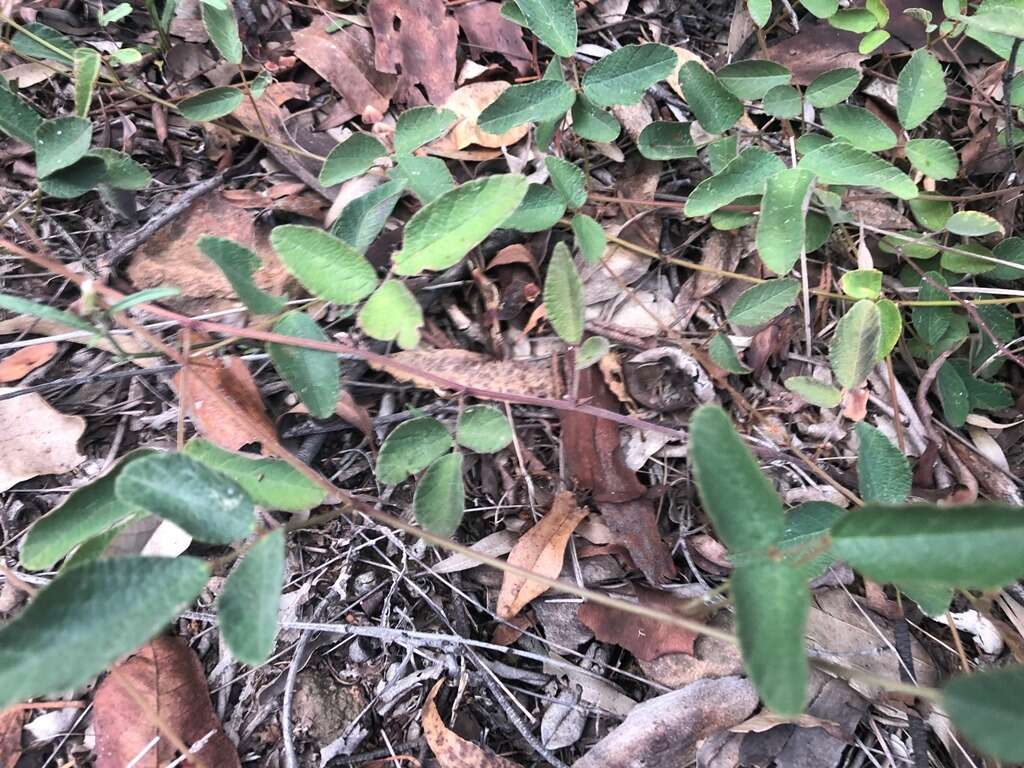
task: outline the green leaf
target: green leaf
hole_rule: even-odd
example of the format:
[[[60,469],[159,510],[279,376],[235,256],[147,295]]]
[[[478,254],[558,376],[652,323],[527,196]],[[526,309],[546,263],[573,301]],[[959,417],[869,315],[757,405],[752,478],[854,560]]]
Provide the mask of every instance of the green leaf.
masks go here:
[[[919,605],[922,611],[930,617],[940,616],[946,612],[954,595],[954,590],[949,587],[930,584],[926,582],[916,583],[901,582],[898,587],[901,592]]]
[[[833,140],[821,133],[804,133],[796,139],[796,148],[798,155],[802,156],[830,143]]]
[[[784,386],[801,397],[805,401],[813,405],[824,408],[835,408],[841,400],[841,392],[835,387],[808,376],[794,376],[784,380]]]
[[[858,46],[858,51],[862,54],[866,56],[872,53],[881,46],[885,44],[891,37],[890,33],[881,29],[877,29],[865,35],[861,40]]]
[[[146,168],[125,153],[107,148],[98,148],[90,151],[87,156],[100,158],[105,163],[105,174],[102,182],[116,189],[129,190],[138,190],[145,189],[151,181],[151,175]]]
[[[806,502],[787,512],[785,529],[777,545],[788,563],[801,569],[809,580],[822,574],[834,560],[828,535],[831,528],[837,520],[846,514],[844,510],[831,503],[823,502]]]
[[[81,318],[68,312],[32,301],[0,292],[0,308],[18,314],[27,314],[48,321],[54,322],[91,333],[96,333],[97,329],[92,324]]]
[[[107,170],[107,165],[103,159],[91,153],[76,162],[72,165],[54,172],[39,181],[40,188],[44,194],[64,199],[71,199],[76,198],[97,187],[104,180]]]
[[[282,460],[262,458],[249,454],[227,451],[201,438],[193,438],[184,448],[184,454],[200,462],[237,483],[255,504],[270,510],[290,512],[304,512],[321,504],[326,496],[325,490]]]
[[[713,336],[709,344],[708,351],[711,359],[716,365],[729,372],[739,375],[748,374],[752,370],[741,361],[732,342],[726,334],[718,333]]]
[[[534,131],[534,139],[538,149],[544,151],[548,149],[554,137],[555,132],[561,125],[564,117],[560,116],[558,118],[538,123]],[[549,61],[541,79],[560,82],[565,82],[561,59],[554,55]],[[578,94],[578,98],[583,95]]]
[[[243,51],[238,31],[237,22],[230,2],[216,3],[206,0],[201,0],[200,4],[203,23],[211,41],[227,62],[238,65],[242,62]]]
[[[774,155],[758,147],[749,147],[727,165],[721,172],[701,182],[690,194],[684,209],[685,215],[689,217],[706,216],[741,197],[749,195],[759,195],[763,192],[765,183],[769,178],[785,168],[781,160]]]
[[[678,60],[676,53],[667,45],[653,44],[626,45],[606,56],[592,66],[583,77],[581,83],[584,94],[599,106],[629,105],[639,102],[647,88],[669,76],[676,67]]]
[[[317,228],[297,225],[281,225],[273,229],[269,241],[285,267],[305,288],[318,297],[340,304],[354,304],[372,293],[378,282],[375,270],[367,260],[350,246],[332,235]]]
[[[822,110],[821,119],[825,128],[835,136],[844,139],[855,147],[871,152],[886,150],[896,146],[897,138],[884,122],[867,109],[846,104],[840,104]]]
[[[880,296],[883,276],[879,270],[873,269],[857,269],[846,272],[842,275],[840,282],[843,292],[854,299],[875,299]]]
[[[724,136],[714,140],[706,146],[706,161],[711,170],[713,175],[721,173],[738,155],[738,140],[735,134]]]
[[[548,320],[558,335],[569,344],[577,344],[581,341],[584,328],[584,300],[582,284],[567,247],[561,242],[555,246],[548,268],[543,289],[543,298]]]
[[[156,287],[133,293],[114,303],[107,310],[108,315],[114,315],[128,310],[141,304],[158,301],[167,298],[173,297],[181,294],[180,289],[168,286]]]
[[[810,594],[804,570],[785,563],[767,561],[736,566],[730,578],[730,594],[736,610],[736,624],[745,668],[766,706],[780,716],[796,716],[804,711],[809,673],[805,647],[804,632],[810,605]]]
[[[510,444],[513,439],[512,426],[503,412],[491,406],[483,405],[475,405],[465,409],[458,419],[456,434],[458,444],[478,453],[496,453]]]
[[[324,419],[334,414],[339,395],[340,368],[336,353],[282,343],[268,342],[267,350],[276,370],[295,392],[314,417]],[[291,312],[282,317],[272,328],[275,334],[328,343],[330,339],[312,318],[302,312]]]
[[[781,119],[789,119],[799,117],[802,113],[802,101],[800,93],[797,89],[789,85],[781,85],[773,88],[766,93],[762,102],[762,108],[766,114]]]
[[[705,405],[698,408],[691,419],[689,430],[689,460],[703,507],[711,520],[719,537],[732,553],[763,549],[775,543],[782,534],[785,518],[781,502],[768,478],[761,472],[755,459],[734,429],[724,410],[717,406]]]
[[[857,9],[840,9],[828,19],[828,23],[835,28],[855,33],[864,34],[872,31],[879,24],[873,13],[865,9],[855,8]]]
[[[1020,556],[1024,542],[1024,517],[1018,507],[982,503],[969,506],[943,507],[928,505],[888,506],[869,504],[847,515],[837,523],[832,532],[835,554],[865,576],[883,583],[927,581],[936,585],[974,589],[989,589],[1004,586],[1024,575],[1024,561]]]
[[[817,108],[826,108],[840,103],[853,93],[860,81],[861,76],[858,70],[851,68],[840,68],[825,73],[817,77],[808,87],[805,94],[808,101]]]
[[[185,99],[177,104],[179,112],[188,119],[199,122],[211,121],[230,114],[243,102],[243,93],[238,89],[230,87],[218,87],[206,90],[194,96]]]
[[[566,202],[560,193],[551,187],[541,184],[530,183],[528,187],[525,196],[517,208],[501,225],[503,229],[512,229],[528,233],[548,230],[558,222],[566,210]]]
[[[412,349],[419,345],[420,331],[424,323],[422,308],[412,293],[402,281],[388,279],[384,281],[362,307],[357,317],[358,324],[363,331],[373,338],[384,341],[396,341],[402,349]]]
[[[802,0],[801,4],[812,14],[818,18],[827,19],[836,13],[838,9],[838,0]]]
[[[465,494],[462,473],[463,457],[458,452],[445,455],[435,461],[429,466],[416,487],[413,504],[416,520],[424,529],[442,536],[451,536],[458,527],[464,514],[464,500]]]
[[[524,177],[516,175],[493,175],[464,183],[419,210],[406,224],[402,249],[392,256],[395,274],[406,276],[418,274],[425,270],[443,270],[456,264],[473,248],[504,222],[522,201],[526,193],[527,183]]]
[[[771,0],[747,0],[747,7],[751,18],[757,26],[761,28],[765,27],[770,19],[772,11],[772,4]]]
[[[182,453],[167,453],[143,457],[124,466],[115,478],[115,493],[120,500],[175,523],[195,539],[212,544],[227,544],[243,538],[253,531],[255,521],[253,505],[249,497],[236,482]]]
[[[793,304],[800,290],[800,281],[790,278],[779,278],[756,284],[742,293],[727,315],[728,319],[737,325],[754,327],[764,325],[776,317]]]
[[[946,88],[941,64],[927,49],[916,50],[898,76],[897,85],[897,114],[900,124],[908,130],[918,127],[943,105],[946,95]]]
[[[687,61],[680,67],[678,75],[680,86],[688,105],[702,127],[710,133],[722,133],[734,125],[742,115],[743,109],[741,102],[734,96],[716,76],[699,63],[694,61]]]
[[[991,261],[992,253],[989,249],[978,243],[961,243],[954,246],[955,250],[944,250],[939,261],[943,269],[962,274],[983,274],[995,270],[996,264]]]
[[[114,484],[120,471],[130,463],[153,453],[149,450],[138,450],[127,455],[107,473],[70,493],[63,502],[33,524],[26,535],[21,548],[20,559],[23,566],[30,570],[48,570],[77,546],[109,529],[138,511],[137,507],[123,502],[115,496]]]
[[[503,0],[500,10],[501,16],[520,26],[526,27],[529,23],[523,13],[514,0]]]
[[[545,158],[545,165],[550,175],[552,184],[570,208],[577,209],[586,202],[587,194],[587,181],[583,170],[572,163],[552,155]]]
[[[804,249],[806,253],[811,253],[819,249],[829,240],[832,228],[832,222],[826,215],[815,212],[809,212],[805,219],[805,240]]]
[[[92,137],[92,125],[89,120],[78,117],[62,117],[43,121],[36,130],[35,145],[38,177],[43,178],[74,164],[88,152]]]
[[[204,255],[215,263],[225,276],[238,297],[250,311],[256,314],[271,315],[280,312],[285,306],[284,299],[263,291],[256,286],[253,280],[253,274],[263,266],[258,256],[247,248],[229,239],[212,236],[203,236],[197,242],[197,247]]]
[[[875,303],[879,310],[880,325],[879,348],[876,359],[880,360],[889,355],[898,342],[902,332],[902,317],[898,306],[889,299],[881,299]]]
[[[600,360],[610,351],[610,345],[608,340],[600,336],[592,336],[583,341],[577,350],[575,364],[576,370],[584,370]]]
[[[379,481],[387,485],[396,485],[404,481],[407,477],[424,469],[436,459],[446,453],[453,445],[452,438],[441,423],[429,417],[416,417],[400,424],[390,433],[381,446],[376,469],[376,474]]]
[[[42,122],[42,117],[32,108],[4,85],[0,77],[0,131],[28,145],[34,145],[36,132]]]
[[[88,115],[96,82],[98,78],[101,60],[99,53],[92,48],[77,48],[74,52],[74,63],[73,67],[74,83],[75,115],[84,118]]]
[[[584,214],[576,214],[573,218],[571,224],[577,248],[589,264],[597,264],[602,260],[607,243],[607,238],[600,224],[592,218]]]
[[[11,46],[17,54],[23,57],[33,59],[49,59],[64,63],[69,63],[73,60],[75,45],[70,39],[54,29],[39,22],[31,22],[22,26],[24,31],[20,30],[16,31],[11,39]]]
[[[452,111],[429,106],[407,109],[400,114],[395,124],[394,145],[396,154],[409,154],[421,146],[430,142],[445,134],[458,118]]]
[[[526,84],[512,85],[501,93],[498,98],[481,112],[478,119],[478,127],[486,133],[500,135],[521,124],[560,119],[572,107],[577,93],[567,84],[561,81],[540,79]]]
[[[880,345],[881,325],[879,310],[874,302],[867,300],[860,300],[838,321],[830,347],[829,358],[834,377],[840,385],[851,390],[860,387],[876,362]]]
[[[997,339],[1005,345],[1017,336],[1014,314],[1002,305],[981,305],[974,307],[981,318]],[[1003,360],[999,358],[990,363],[984,364],[996,351],[996,347],[987,334],[980,332],[971,356],[973,368],[979,368],[978,375],[984,377],[990,377],[999,371],[1003,364]]]
[[[865,4],[865,8],[875,17],[877,24],[880,28],[885,28],[890,20],[890,13],[886,4],[885,0],[866,0]]]
[[[1024,667],[1017,665],[1010,666],[953,677],[943,687],[943,705],[957,729],[975,747],[995,758],[1012,763],[1024,762],[1024,742],[1020,737],[1020,726],[1024,719]]]
[[[90,562],[62,571],[49,585],[42,589],[22,612],[0,630],[0,708],[35,697],[79,688],[124,655],[153,637],[202,591],[210,575],[206,563],[191,557],[166,558],[128,557]]]
[[[941,139],[912,139],[905,144],[905,151],[908,159],[915,169],[936,180],[942,180],[955,178],[959,170],[959,160],[953,147]]]
[[[875,502],[885,504],[899,504],[905,501],[911,490],[911,471],[906,457],[884,434],[874,427],[862,421],[857,424],[855,428],[859,444],[858,451],[857,468],[860,494],[865,502]]]
[[[263,664],[273,652],[278,628],[278,616],[285,564],[285,539],[283,527],[278,527],[255,542],[225,581],[223,590],[217,602],[218,623],[225,641],[234,657],[246,664],[256,666]]]
[[[948,362],[957,372],[966,386],[971,410],[1000,410],[1013,407],[1014,400],[1005,386],[998,383],[985,381],[973,375],[970,363],[966,358],[952,358]]]
[[[987,272],[987,278],[1000,281],[1011,281],[1024,279],[1024,238],[1015,237],[1005,239],[994,247],[992,255],[1000,260],[1015,263],[1021,265],[1017,267],[1001,264],[995,265],[993,269]]]
[[[799,260],[805,244],[806,234],[806,216],[810,198],[813,175],[806,170],[794,168],[780,171],[767,180],[761,203],[761,214],[757,224],[756,241],[759,256],[765,265],[778,275],[786,275]]]
[[[98,21],[101,27],[105,27],[122,19],[128,16],[132,13],[132,6],[126,2],[122,2],[108,11],[99,14]]]
[[[747,211],[737,211],[720,209],[711,214],[709,222],[714,229],[724,231],[736,230],[753,223],[757,218],[754,213]],[[737,205],[748,205],[754,207],[762,201],[759,195],[739,198],[735,201]]]
[[[393,179],[402,181],[424,204],[433,202],[456,187],[454,180],[445,162],[439,157],[398,156],[396,160],[397,168],[392,173]]]
[[[907,201],[915,219],[922,227],[935,231],[943,229],[946,222],[953,212],[952,205],[949,201],[931,199],[920,197]],[[923,172],[923,168],[915,167]]]
[[[911,178],[887,162],[870,153],[843,142],[832,142],[810,152],[799,161],[799,166],[814,173],[820,183],[880,188],[900,198],[907,199],[916,197],[918,193],[917,186]]]
[[[560,57],[570,57],[574,54],[577,44],[578,27],[572,0],[515,0],[515,4],[525,18],[528,27],[540,41]]]
[[[963,427],[971,410],[970,394],[967,383],[956,368],[948,361],[940,368],[936,379],[936,383],[946,422],[951,426],[956,428]]]
[[[378,236],[405,190],[405,180],[397,179],[385,183],[347,204],[331,227],[331,234],[343,241],[360,253],[364,253]]]
[[[696,147],[690,135],[690,124],[667,121],[655,121],[644,127],[637,138],[637,148],[643,157],[654,160],[668,160],[693,157],[697,155]]]
[[[717,73],[717,77],[721,84],[737,98],[750,101],[761,99],[773,88],[789,84],[791,75],[787,68],[777,63],[765,60],[749,59],[735,62],[722,67]]]
[[[615,140],[621,131],[621,127],[617,119],[611,114],[599,108],[594,104],[583,94],[578,93],[571,109],[573,131],[580,137],[587,140],[607,143]]]
[[[933,239],[912,230],[891,235],[887,235],[879,241],[880,250],[886,253],[902,254],[910,258],[921,260],[930,259],[939,253],[939,247]]]
[[[142,53],[136,48],[121,48],[111,51],[108,55],[108,62],[117,67],[138,64],[142,59]]]
[[[319,174],[319,182],[325,186],[334,186],[364,173],[373,165],[374,161],[387,155],[387,151],[379,141],[369,134],[363,133],[354,133],[330,151]]]
[[[958,19],[967,23],[972,30],[981,30],[1011,37],[1024,38],[1024,21],[1020,16],[1021,8],[1019,2],[1000,2],[996,3],[982,3],[972,16],[959,16]]]
[[[976,211],[960,211],[953,214],[946,222],[945,229],[954,234],[966,237],[976,237],[994,234],[1004,235],[1003,226],[995,219],[987,214]]]

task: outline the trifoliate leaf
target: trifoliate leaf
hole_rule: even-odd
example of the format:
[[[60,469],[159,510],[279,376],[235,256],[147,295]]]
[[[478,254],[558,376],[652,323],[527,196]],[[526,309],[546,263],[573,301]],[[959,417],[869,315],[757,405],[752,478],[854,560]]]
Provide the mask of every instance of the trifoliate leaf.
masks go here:
[[[883,276],[880,270],[873,269],[856,269],[844,273],[839,281],[844,293],[855,299],[875,299],[880,296]]]
[[[378,236],[405,190],[405,180],[398,179],[389,181],[348,203],[331,227],[331,233],[360,253],[364,253]]]
[[[551,187],[541,184],[529,184],[526,194],[517,208],[502,224],[502,228],[518,230],[522,232],[533,232],[544,231],[551,228],[560,220],[566,209],[566,202],[560,193]]]
[[[445,134],[457,119],[457,115],[449,110],[427,106],[407,109],[400,114],[395,124],[394,145],[396,154],[407,154]]]
[[[200,4],[202,19],[210,40],[228,63],[240,65],[242,61],[243,50],[239,36],[237,22],[230,2],[213,2],[209,0],[201,0]]]
[[[101,57],[96,50],[89,48],[77,48],[74,52],[74,64],[73,68],[74,86],[75,114],[80,117],[84,118],[88,116],[95,86],[100,71]]]
[[[876,187],[904,199],[915,198],[918,193],[917,186],[911,178],[889,163],[874,155],[844,142],[832,142],[810,152],[799,160],[799,166],[815,174],[820,183],[870,187]]]
[[[92,125],[89,120],[78,117],[61,117],[43,121],[37,128],[35,139],[37,174],[40,178],[44,178],[59,170],[72,166],[88,152],[92,137]]]
[[[752,371],[739,358],[737,351],[728,336],[722,333],[714,334],[709,344],[708,352],[712,361],[721,368],[731,373],[742,375]]]
[[[799,117],[802,112],[802,102],[800,92],[791,85],[781,85],[773,88],[766,93],[762,101],[762,108],[767,115],[781,119],[789,119]]]
[[[889,299],[882,299],[875,303],[879,309],[880,325],[879,348],[877,359],[881,360],[891,352],[897,344],[902,333],[902,317],[898,306]]]
[[[825,128],[835,136],[844,139],[854,146],[866,151],[875,152],[890,149],[896,145],[897,137],[882,120],[865,108],[844,104],[840,104],[821,110],[821,121]]]
[[[571,109],[573,131],[581,138],[597,142],[613,142],[618,136],[622,128],[617,119],[611,114],[601,109],[590,101],[584,94],[580,93],[576,97]]]
[[[943,706],[958,731],[973,745],[994,758],[1011,763],[1024,762],[1024,744],[1020,737],[1020,724],[1024,719],[1024,667],[1016,664],[983,671],[955,676],[947,682],[943,689]]]
[[[586,177],[582,169],[572,163],[555,156],[548,156],[545,160],[545,165],[550,175],[552,184],[562,197],[570,208],[578,208],[586,202],[587,192],[587,186]]]
[[[433,202],[455,188],[455,182],[444,160],[437,157],[423,157],[406,155],[396,157],[396,166],[391,175],[393,180],[400,181],[425,204]]]
[[[607,239],[601,225],[591,217],[584,214],[576,214],[573,218],[571,224],[576,245],[586,261],[590,264],[596,264],[601,261],[607,244]]]
[[[966,237],[977,237],[995,234],[1005,234],[1002,225],[995,219],[987,214],[976,211],[961,211],[953,214],[946,222],[945,229],[954,234]]]
[[[577,44],[578,26],[572,0],[515,0],[515,4],[527,23],[524,25],[559,57],[570,57],[574,54]]]
[[[584,340],[576,352],[575,366],[577,370],[582,370],[588,368],[609,353],[610,347],[608,340],[603,337],[597,336],[592,336]]]

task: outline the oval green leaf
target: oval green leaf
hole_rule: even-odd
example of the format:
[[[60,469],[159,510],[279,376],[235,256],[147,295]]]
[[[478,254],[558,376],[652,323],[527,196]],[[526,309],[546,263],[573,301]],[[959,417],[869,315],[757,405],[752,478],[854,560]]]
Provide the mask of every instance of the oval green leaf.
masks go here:
[[[340,304],[353,304],[369,296],[377,286],[378,280],[375,270],[367,260],[350,246],[332,235],[317,228],[298,225],[281,225],[271,230],[270,243],[286,268],[305,288],[318,297]]]
[[[790,278],[780,278],[759,283],[744,291],[728,313],[728,319],[737,325],[754,327],[764,325],[776,317],[793,304],[800,290],[800,281]]]
[[[276,638],[285,560],[285,539],[283,527],[278,527],[255,542],[228,577],[217,603],[218,622],[225,641],[234,657],[246,664],[256,666],[263,664],[273,652]]]
[[[340,383],[340,368],[336,353],[282,343],[268,342],[267,349],[276,370],[295,392],[314,417],[324,419],[334,414],[339,395]],[[273,332],[285,336],[327,343],[331,341],[313,319],[303,312],[292,312],[279,319],[273,327]]]
[[[490,454],[501,450],[510,444],[513,439],[512,426],[504,413],[496,408],[485,405],[477,405],[466,408],[458,419],[456,434],[456,439],[459,444],[475,452]]]
[[[417,522],[426,530],[442,536],[451,536],[458,527],[464,514],[465,494],[462,473],[463,458],[458,452],[445,455],[433,462],[428,468],[418,483],[414,496],[413,506]]]
[[[397,485],[411,475],[421,471],[452,447],[452,438],[441,423],[429,417],[416,417],[400,424],[390,433],[381,446],[376,469],[376,474],[379,481],[387,485]]]

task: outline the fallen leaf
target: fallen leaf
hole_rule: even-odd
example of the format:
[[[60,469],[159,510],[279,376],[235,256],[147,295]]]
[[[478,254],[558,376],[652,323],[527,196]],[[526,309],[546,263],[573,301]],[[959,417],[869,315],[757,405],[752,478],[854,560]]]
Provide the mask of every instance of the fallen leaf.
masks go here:
[[[77,444],[86,428],[85,418],[60,413],[37,394],[31,393],[0,401],[0,433],[5,437],[0,446],[0,493],[21,482],[39,476],[63,474],[72,470],[87,458],[78,451]],[[8,388],[0,388],[0,395],[14,390]]]
[[[843,210],[851,214],[854,222],[861,223],[866,223],[876,228],[898,230],[909,230],[914,228],[913,222],[885,201],[863,198],[851,199],[852,196],[847,196],[843,202]]]
[[[173,386],[187,402],[187,413],[194,421],[197,431],[221,448],[235,451],[248,444],[261,441],[260,434],[274,433],[274,428],[267,415],[258,389],[244,361],[231,355],[218,358],[199,358],[191,361],[183,392],[182,385],[183,376],[180,370],[173,379]],[[215,393],[227,399],[233,407],[226,405]]]
[[[523,28],[501,15],[501,2],[483,1],[454,6],[453,11],[458,22],[472,47],[471,53],[477,55],[484,53],[498,53],[513,65],[521,75],[529,74],[533,68],[533,59],[528,48],[523,40]]]
[[[647,766],[682,766],[694,763],[697,742],[715,733],[732,727],[744,721],[758,707],[758,696],[750,682],[740,677],[732,676],[711,680],[700,680],[678,690],[652,698],[636,706],[621,724],[599,742],[582,758],[574,764],[574,768],[643,768]]]
[[[500,557],[510,552],[518,537],[514,533],[506,529],[501,529],[487,536],[470,546],[471,550],[493,557]],[[431,568],[431,573],[440,574],[454,573],[478,566],[479,562],[464,554],[454,553]]]
[[[459,25],[455,18],[447,16],[445,0],[370,0],[367,11],[374,35],[374,64],[379,72],[398,74],[396,98],[405,103],[416,105],[441,103],[453,92],[456,70],[456,52],[458,44]],[[416,84],[422,86],[427,98],[415,88]]]
[[[76,334],[73,338],[67,340],[78,344],[87,345],[120,356],[122,352],[127,353],[131,362],[138,367],[154,367],[162,364],[161,358],[153,356],[138,356],[142,353],[153,351],[146,343],[131,335],[117,334],[117,348],[107,338],[100,338],[59,322],[34,318],[27,315],[23,315],[0,321],[0,335],[8,335],[30,333],[48,336],[54,336],[66,334]]]
[[[529,132],[529,124],[519,125],[500,135],[490,134],[480,130],[477,123],[481,112],[498,98],[511,85],[503,81],[486,81],[466,85],[459,88],[448,97],[442,106],[451,111],[459,118],[447,135],[436,140],[427,146],[427,151],[433,153],[450,153],[471,145],[493,148],[497,148],[514,144],[524,137]]]
[[[310,27],[294,32],[295,55],[329,83],[343,96],[349,109],[363,116],[364,122],[376,122],[387,110],[397,85],[397,78],[393,75],[377,71],[374,66],[373,40],[368,30],[353,24],[332,33],[326,31],[332,20],[327,14],[316,14]]]
[[[53,342],[47,342],[22,348],[0,361],[0,383],[7,383],[19,380],[30,372],[51,360],[58,351],[58,345]]]
[[[433,350],[409,350],[390,355],[387,363],[373,365],[376,369],[384,371],[396,379],[424,389],[446,389],[434,380],[425,378],[415,371],[428,372],[451,382],[451,389],[464,386],[483,387],[493,391],[544,398],[552,398],[558,396],[551,368],[546,362],[518,360],[499,361],[471,351],[459,349],[437,349]]]
[[[860,35],[831,27],[826,22],[802,24],[798,33],[771,46],[767,49],[765,58],[788,68],[792,74],[792,83],[799,85],[808,85],[817,77],[826,72],[841,68],[853,68],[860,71],[862,62],[867,56],[858,52]],[[887,52],[891,49],[902,50],[903,46],[890,40],[874,53]]]
[[[632,561],[652,586],[662,584],[676,573],[670,550],[658,532],[657,515],[652,501],[643,497],[622,503],[599,502],[598,507],[614,537],[615,542],[625,547]]]
[[[26,710],[19,708],[13,708],[0,712],[0,768],[14,768],[22,755],[21,740],[21,732]]]
[[[444,682],[443,678],[435,684],[426,698],[422,714],[422,724],[424,737],[442,768],[521,768],[518,764],[489,752],[458,736],[445,725],[436,707],[435,700],[437,694]]]
[[[598,640],[613,643],[626,649],[640,660],[649,661],[670,653],[694,654],[694,645],[698,634],[656,619],[628,615],[622,611],[599,603],[585,602],[579,608],[577,614],[580,621],[593,631]],[[635,584],[633,588],[641,605],[673,613],[677,613],[682,602],[668,592],[654,590]]]
[[[127,269],[127,275],[138,290],[171,285],[181,290],[181,295],[163,300],[167,305],[186,313],[197,314],[228,309],[240,304],[229,283],[218,268],[196,248],[196,242],[206,234],[231,239],[251,250],[259,257],[263,265],[254,275],[256,286],[273,293],[281,293],[290,280],[270,246],[267,231],[256,226],[253,214],[227,201],[218,193],[201,198],[184,213],[161,230],[138,249]]]
[[[308,192],[303,192],[306,184],[300,184],[300,189],[285,193],[276,193],[273,188],[262,191],[248,189],[224,190],[221,195],[229,202],[240,207],[291,213],[308,218],[319,219],[327,207],[323,198]],[[284,187],[286,185],[282,184],[274,186]]]
[[[509,563],[549,578],[557,578],[561,571],[566,547],[572,533],[588,512],[578,507],[571,492],[563,491],[558,493],[551,508],[538,523],[519,540],[510,552],[508,559]],[[547,586],[506,571],[504,576],[496,607],[497,615],[502,618],[509,618],[516,615],[532,600],[547,591]]]
[[[182,639],[174,637],[159,637],[145,646],[133,657],[117,665],[95,691],[93,720],[95,729],[97,768],[123,768],[130,763],[137,768],[154,768],[168,764],[178,753],[168,738],[162,737],[140,760],[134,761],[161,732],[147,716],[147,710],[158,715],[161,723],[189,747],[211,734],[205,744],[193,754],[208,768],[231,768],[240,765],[237,749],[224,732],[211,704],[204,672],[197,656]],[[190,760],[184,766],[196,766]],[[130,686],[135,696],[125,689]]]

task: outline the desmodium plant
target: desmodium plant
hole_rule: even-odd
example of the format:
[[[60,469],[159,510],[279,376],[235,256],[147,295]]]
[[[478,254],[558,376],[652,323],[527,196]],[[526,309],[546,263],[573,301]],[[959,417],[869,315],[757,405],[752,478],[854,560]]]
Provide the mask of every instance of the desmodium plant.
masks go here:
[[[642,252],[581,211],[591,198],[589,174],[554,139],[568,128],[579,142],[613,143],[622,130],[612,108],[634,105],[662,80],[684,101],[690,121],[654,120],[635,135],[636,151],[649,160],[702,159],[712,172],[691,191],[680,213],[722,231],[754,226],[757,255],[774,278],[746,277],[754,284],[732,305],[727,318],[742,327],[764,325],[811,295],[833,302],[839,315],[828,348],[835,386],[805,375],[788,378],[785,385],[808,402],[830,409],[855,391],[898,344],[935,374],[946,424],[961,427],[974,411],[1006,408],[1011,395],[995,378],[1004,363],[1003,346],[1017,335],[1016,320],[999,299],[973,301],[968,312],[953,295],[974,292],[978,281],[999,287],[1024,278],[1024,239],[1004,237],[1003,225],[981,210],[957,210],[935,187],[958,176],[961,159],[952,144],[929,133],[929,120],[946,100],[946,73],[928,44],[906,57],[895,85],[896,127],[851,100],[862,79],[858,68],[836,68],[800,88],[786,67],[765,59],[738,60],[713,72],[691,56],[656,42],[621,46],[580,72],[577,21],[572,0],[514,0],[501,13],[529,29],[553,54],[542,78],[506,89],[478,115],[477,129],[493,135],[531,124],[542,173],[481,175],[458,184],[444,161],[423,151],[461,119],[446,107],[417,107],[398,115],[390,145],[371,133],[355,132],[322,159],[319,182],[329,188],[377,168],[386,181],[347,204],[329,227],[280,224],[269,238],[284,267],[313,298],[299,306],[254,284],[260,259],[244,246],[210,232],[196,246],[221,270],[250,314],[273,331],[266,349],[275,368],[315,418],[333,414],[340,391],[338,357],[315,318],[325,304],[337,305],[366,337],[413,349],[426,321],[409,281],[453,268],[497,229],[531,234],[559,227],[542,282],[545,318],[580,368],[606,353],[609,340],[587,334],[583,285],[577,264],[600,264],[610,243]],[[261,665],[274,649],[288,525],[271,526],[256,511],[305,512],[331,499],[332,486],[292,457],[256,458],[195,438],[176,453],[140,451],[125,456],[104,476],[73,492],[28,532],[20,553],[25,569],[59,572],[0,633],[0,707],[81,685],[161,630],[199,596],[216,568],[233,565],[216,605],[225,642],[239,661]],[[781,716],[798,715],[805,707],[808,663],[804,637],[811,579],[839,559],[876,582],[892,584],[932,615],[945,611],[955,591],[985,593],[1024,576],[1024,519],[1019,509],[990,503],[953,508],[906,504],[911,476],[905,457],[877,429],[858,424],[861,509],[850,512],[819,502],[787,510],[720,408],[705,405],[689,422],[690,461],[702,504],[736,565],[728,586],[745,664],[766,705]],[[95,189],[113,202],[149,184],[150,172],[127,154],[94,145],[90,110],[96,89],[116,85],[145,100],[157,98],[133,84],[123,65],[143,54],[133,48],[102,55],[43,25],[13,23],[12,49],[27,60],[56,61],[73,84],[74,114],[45,119],[7,84],[0,81],[0,129],[35,152],[39,197],[75,198]],[[515,438],[506,415],[490,405],[462,409],[454,427],[417,413],[390,432],[377,457],[376,476],[386,486],[415,480],[414,514],[431,542],[455,533],[464,513],[463,450],[498,452]],[[939,690],[912,689],[940,704],[971,743],[1003,760],[1024,760],[1018,729],[1024,714],[1024,670],[1013,667],[954,677]],[[938,26],[924,8],[908,11],[931,41],[967,36],[1012,61],[1024,30],[1022,0],[984,0],[974,8],[947,0]],[[99,556],[125,525],[149,514],[175,523],[197,541],[233,549],[222,559]],[[112,292],[86,290],[80,315],[3,294],[0,307],[92,333],[117,346],[108,329],[129,309],[172,296],[169,286],[106,302]],[[245,133],[229,120],[247,101],[257,115],[271,77],[268,73],[162,105],[187,119]],[[889,12],[883,1],[841,10],[835,0],[804,0],[803,7],[835,27],[862,35],[859,51],[866,56],[886,43]],[[201,0],[202,17],[212,45],[227,64],[244,59],[233,9],[226,0]],[[849,191],[862,188],[903,203],[919,228],[885,230],[851,211]],[[858,267],[841,273],[838,293],[807,286],[806,259],[836,235]],[[907,262],[900,283],[917,291],[917,300],[893,300],[867,248],[854,245],[850,233],[879,235],[881,249]],[[410,196],[417,206],[383,277],[366,255],[400,201]],[[718,332],[706,352],[724,372],[749,374],[727,335]],[[776,12],[770,0],[748,0],[749,15],[763,28]],[[1010,62],[1009,106],[1020,107],[1021,79]],[[149,11],[164,43],[169,20],[152,6]],[[1012,153],[1018,144],[1011,119],[1000,136]],[[104,25],[123,19],[123,4],[104,14]]]

